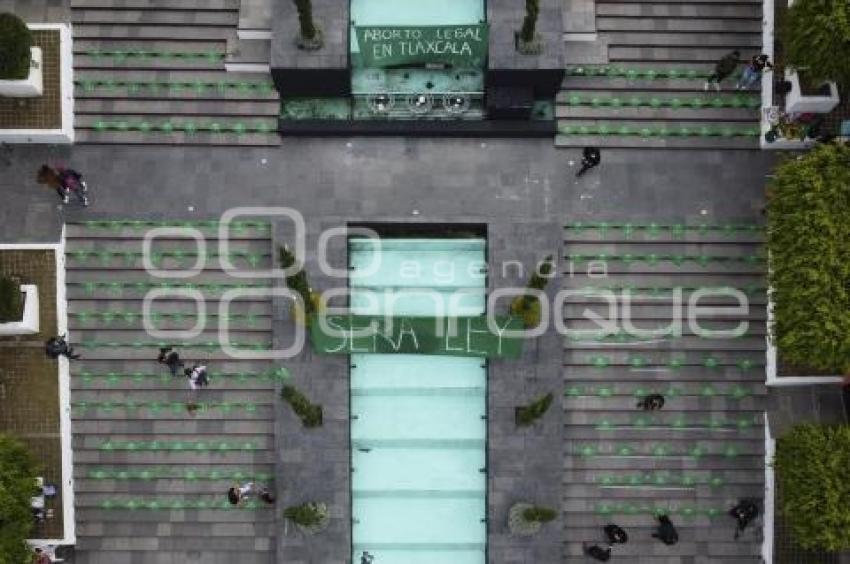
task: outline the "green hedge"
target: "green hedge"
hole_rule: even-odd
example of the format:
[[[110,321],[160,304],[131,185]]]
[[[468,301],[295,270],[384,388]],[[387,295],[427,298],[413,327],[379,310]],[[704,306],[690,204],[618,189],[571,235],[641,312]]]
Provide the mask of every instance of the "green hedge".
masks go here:
[[[11,278],[0,278],[0,323],[16,321],[20,321],[22,314],[22,301],[19,284],[15,283]]]
[[[0,80],[13,80],[26,79],[29,75],[31,56],[32,37],[30,31],[22,19],[10,13],[0,13]]]
[[[288,402],[296,414],[301,420],[304,426],[310,428],[322,425],[323,419],[323,410],[321,406],[313,404],[300,392],[294,387],[290,385],[286,385],[282,387],[281,394],[282,399]]]
[[[777,441],[775,468],[781,496],[781,512],[788,524],[795,541],[804,548],[834,551],[850,549],[850,482],[847,478],[847,470],[850,466],[850,426],[829,427],[807,424],[798,426]]]
[[[807,69],[810,76],[817,79],[829,79],[844,85],[850,85],[850,4],[845,0],[796,0],[793,5],[783,17],[780,27],[780,37],[788,66],[800,69]]]
[[[31,551],[24,542],[31,534],[33,522],[31,507],[31,498],[35,493],[35,465],[26,446],[19,441],[4,435],[0,435],[0,562],[12,564],[22,564],[31,562]]]
[[[544,415],[551,405],[554,399],[553,393],[548,393],[529,404],[525,406],[520,406],[515,409],[515,421],[518,426],[527,426],[531,425]]]
[[[788,159],[778,167],[774,181],[769,188],[768,217],[768,246],[770,253],[770,283],[774,305],[774,321],[771,330],[781,361],[791,365],[841,373],[850,369],[850,245],[850,148],[829,144],[817,147],[802,157]]]

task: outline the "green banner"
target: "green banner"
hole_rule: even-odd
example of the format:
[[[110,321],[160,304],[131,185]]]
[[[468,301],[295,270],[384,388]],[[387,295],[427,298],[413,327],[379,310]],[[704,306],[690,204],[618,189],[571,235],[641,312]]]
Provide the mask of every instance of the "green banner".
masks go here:
[[[456,26],[355,26],[357,40],[364,66],[374,68],[431,64],[444,64],[465,68],[483,68],[488,50],[488,24],[475,24]]]
[[[328,327],[324,328],[315,314],[310,321],[310,335],[314,349],[321,354],[342,354],[365,353],[392,354],[420,354],[515,359],[522,354],[522,338],[505,336],[506,331],[520,331],[524,329],[521,319],[505,316],[496,316],[494,331],[489,330],[485,316],[452,318],[363,316],[357,315],[323,316]],[[366,332],[370,327],[375,330]]]

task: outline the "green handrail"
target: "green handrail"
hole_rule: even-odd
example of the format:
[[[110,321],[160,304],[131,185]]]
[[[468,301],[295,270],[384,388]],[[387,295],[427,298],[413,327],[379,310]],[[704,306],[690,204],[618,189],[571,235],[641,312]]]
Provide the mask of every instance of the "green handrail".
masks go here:
[[[589,96],[574,92],[565,96],[565,104],[573,106],[608,107],[617,108],[626,106],[639,107],[685,109],[728,108],[744,108],[755,109],[761,107],[761,98],[756,96],[739,96],[741,95],[704,97],[700,96],[664,98],[655,96],[647,97],[634,96],[626,98],[610,95],[593,95]]]
[[[653,136],[666,137],[680,136],[685,137],[705,137],[710,136],[733,137],[759,137],[761,133],[760,126],[740,126],[736,127],[728,126],[713,127],[709,126],[689,126],[685,125],[669,126],[658,124],[649,124],[638,127],[633,125],[610,123],[589,125],[585,124],[579,125],[560,123],[557,129],[559,134],[566,135],[612,135],[649,137]]]
[[[674,474],[662,471],[637,474],[627,474],[623,475],[609,474],[604,474],[598,477],[595,481],[602,487],[633,486],[689,486],[706,485],[713,487],[719,487],[725,485],[725,480],[717,475],[709,474],[705,475],[693,474]]]
[[[154,498],[107,499],[99,503],[100,508],[106,510],[184,510],[188,509],[203,510],[207,509],[230,510],[256,510],[268,506],[253,500],[233,505],[226,499],[222,500],[222,496],[203,498],[194,495],[192,499]]]
[[[91,479],[100,480],[108,479],[117,480],[147,480],[170,479],[180,479],[192,481],[203,480],[252,480],[266,482],[273,480],[274,475],[270,473],[256,472],[252,469],[238,470],[221,470],[217,469],[207,470],[184,469],[171,467],[137,468],[115,468],[97,467],[89,470],[87,477]]]

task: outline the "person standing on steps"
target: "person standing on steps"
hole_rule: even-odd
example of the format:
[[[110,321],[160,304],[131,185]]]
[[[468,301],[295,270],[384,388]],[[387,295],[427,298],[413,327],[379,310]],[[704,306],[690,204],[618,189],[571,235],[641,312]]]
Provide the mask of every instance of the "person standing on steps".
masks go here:
[[[243,484],[236,484],[228,490],[228,501],[233,505],[238,505],[241,501],[252,497],[256,497],[261,500],[270,505],[275,502],[275,498],[268,488],[254,482],[247,482]]]
[[[194,364],[191,368],[184,369],[184,374],[188,379],[190,390],[190,397],[186,405],[187,411],[192,414],[199,408],[199,404],[195,401],[199,390],[208,386],[209,382],[206,366]]]
[[[584,552],[588,557],[601,562],[608,562],[611,558],[611,546],[604,548],[598,545],[590,545],[586,543],[583,546]]]
[[[45,343],[45,352],[48,357],[52,359],[57,359],[63,355],[70,360],[75,360],[81,358],[81,355],[74,352],[73,348],[67,342],[64,335],[53,337]]]
[[[580,177],[593,168],[599,165],[601,161],[601,154],[598,148],[592,147],[585,147],[583,150],[583,156],[580,170],[576,173],[576,178]]]
[[[670,546],[677,544],[679,539],[678,533],[668,515],[660,515],[658,518],[659,524],[655,532],[651,537],[659,539],[664,544]]]
[[[172,377],[177,377],[181,370],[184,366],[184,362],[180,358],[179,354],[171,347],[161,347],[157,360],[158,363],[166,365],[170,370]]]
[[[742,62],[740,59],[740,53],[737,49],[721,57],[716,65],[713,73],[704,84],[704,90],[708,91],[709,85],[713,84],[716,91],[720,91],[721,88],[720,83],[733,74],[737,67]]]
[[[769,61],[768,55],[764,54],[754,55],[744,70],[736,85],[736,89],[740,90],[751,88],[761,77],[763,72],[767,69],[772,70],[773,66]]]
[[[85,208],[89,205],[87,184],[83,179],[81,174],[73,169],[60,167],[53,168],[44,163],[39,170],[37,176],[37,183],[46,185],[50,188],[55,190],[64,204],[70,203],[70,196],[72,193]]]
[[[746,529],[759,515],[759,506],[751,499],[743,499],[730,510],[730,514],[736,521],[736,529],[734,539],[737,541],[739,537]]]
[[[648,395],[637,403],[636,407],[637,407],[646,411],[654,411],[662,409],[665,403],[665,399],[663,395],[655,393]]]

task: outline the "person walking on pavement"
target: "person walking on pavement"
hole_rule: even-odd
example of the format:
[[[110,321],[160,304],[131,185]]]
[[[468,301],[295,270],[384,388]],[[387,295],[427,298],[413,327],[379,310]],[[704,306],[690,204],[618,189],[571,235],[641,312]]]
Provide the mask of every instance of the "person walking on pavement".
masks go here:
[[[713,73],[704,84],[704,90],[708,91],[709,85],[713,84],[716,91],[721,91],[720,83],[725,79],[733,74],[737,67],[742,62],[740,59],[740,53],[737,49],[721,57],[716,65]]]
[[[601,154],[598,148],[592,147],[585,147],[583,150],[583,157],[581,162],[582,166],[575,176],[580,177],[589,170],[599,165],[601,161]]]
[[[768,55],[764,54],[754,55],[744,70],[736,85],[736,89],[740,90],[751,88],[761,77],[763,72],[767,69],[772,70],[773,66],[769,61]]]
[[[57,359],[61,356],[65,356],[70,360],[75,360],[81,358],[81,355],[74,352],[73,348],[67,342],[64,335],[53,337],[45,343],[45,352],[48,357],[52,359]]]
[[[73,194],[83,206],[88,206],[89,203],[87,194],[88,190],[86,182],[82,179],[82,175],[78,172],[69,168],[58,167],[54,169],[45,163],[39,170],[37,176],[37,183],[43,184],[56,191],[64,204],[70,203],[70,195]]]
[[[166,365],[170,370],[172,377],[176,377],[184,366],[184,362],[180,358],[179,354],[171,347],[161,347],[157,360],[158,363]]]

